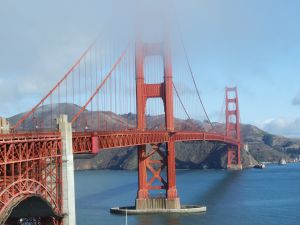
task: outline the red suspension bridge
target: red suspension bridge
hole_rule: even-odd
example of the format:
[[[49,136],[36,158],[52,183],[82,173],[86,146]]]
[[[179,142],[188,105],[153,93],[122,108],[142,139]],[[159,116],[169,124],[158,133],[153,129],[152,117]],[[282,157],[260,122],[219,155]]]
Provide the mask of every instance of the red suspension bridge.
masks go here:
[[[9,133],[0,135],[0,224],[71,224],[70,220],[64,220],[67,216],[64,186],[68,185],[64,179],[64,163],[68,157],[68,150],[75,154],[95,154],[103,150],[133,146],[137,146],[138,162],[138,188],[136,202],[136,209],[149,209],[153,207],[153,192],[164,190],[165,194],[163,208],[174,209],[180,208],[180,202],[176,187],[175,142],[204,141],[220,142],[228,145],[228,168],[237,169],[242,167],[240,154],[241,144],[237,88],[226,88],[226,129],[217,129],[207,115],[187,57],[187,70],[190,75],[191,83],[195,89],[199,108],[203,108],[207,120],[210,125],[209,129],[191,118],[188,107],[192,97],[184,98],[187,73],[176,73],[172,64],[171,47],[169,43],[145,43],[138,39],[133,47],[130,42],[124,50],[116,43],[110,43],[95,41],[52,89],[32,110],[18,117],[12,125]],[[163,123],[151,128],[148,119],[147,114],[164,115]],[[190,129],[180,127],[177,122],[180,115],[185,117]],[[68,114],[71,123],[70,128],[62,116],[58,122],[54,120],[63,114]],[[26,205],[29,212],[23,209]],[[162,171],[167,171],[165,176]]]

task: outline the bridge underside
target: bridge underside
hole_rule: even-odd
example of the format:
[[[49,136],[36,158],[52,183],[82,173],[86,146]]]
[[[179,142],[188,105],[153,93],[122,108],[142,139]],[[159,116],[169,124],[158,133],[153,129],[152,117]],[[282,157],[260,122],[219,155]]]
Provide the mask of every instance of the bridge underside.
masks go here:
[[[61,165],[62,159],[60,134],[48,134],[20,134],[2,135],[0,141],[0,224],[53,224],[53,222],[49,223],[49,220],[54,221],[56,225],[59,220],[53,215],[61,215]]]
[[[6,225],[17,224],[37,224],[46,225],[50,224],[57,225],[61,219],[58,215],[57,216],[51,207],[47,202],[40,198],[36,196],[32,196],[22,201],[13,208],[9,215],[7,220],[3,223]]]

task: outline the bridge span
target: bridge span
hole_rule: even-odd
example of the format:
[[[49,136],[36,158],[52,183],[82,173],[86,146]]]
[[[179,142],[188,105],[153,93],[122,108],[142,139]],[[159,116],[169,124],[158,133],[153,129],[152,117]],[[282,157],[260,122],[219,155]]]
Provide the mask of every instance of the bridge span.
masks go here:
[[[117,148],[137,146],[138,162],[138,184],[135,205],[136,209],[145,210],[159,209],[164,210],[181,209],[180,197],[177,192],[176,181],[175,148],[175,142],[205,141],[220,142],[228,145],[228,169],[241,169],[241,144],[239,110],[237,88],[226,88],[226,116],[226,126],[225,133],[219,132],[214,129],[209,132],[200,129],[195,131],[183,130],[176,130],[174,124],[174,101],[173,90],[178,98],[178,106],[181,106],[189,119],[190,117],[173,79],[173,70],[169,43],[159,44],[148,44],[138,40],[135,45],[134,56],[129,56],[128,46],[110,67],[104,75],[98,76],[99,67],[95,66],[90,69],[85,67],[93,62],[99,60],[97,49],[93,51],[93,45],[88,48],[75,64],[39,103],[31,110],[20,118],[12,127],[9,134],[0,134],[0,224],[39,224],[76,225],[74,191],[73,154],[96,154],[101,151]],[[148,130],[146,116],[146,107],[148,99],[159,99],[163,102],[164,122],[164,128],[160,130]],[[158,54],[162,58],[163,70],[163,81],[155,83],[148,83],[145,79],[145,58]],[[66,116],[61,116],[58,120],[58,129],[52,125],[55,117],[64,113],[60,106],[53,104],[54,95],[61,102],[66,103],[69,99],[74,105],[76,97],[88,96],[84,105],[80,99],[80,109],[68,113],[72,117],[70,124]],[[118,119],[110,113],[114,107],[120,112],[122,107],[128,108],[133,101],[136,108],[136,124],[132,125],[127,118]],[[90,82],[91,91],[87,90],[87,79],[82,94],[76,93],[81,90],[82,78],[87,76],[87,70],[92,73]],[[121,91],[135,90],[134,100],[125,103]],[[102,122],[101,115],[119,123],[119,129],[111,129],[107,121]],[[123,80],[110,82],[113,76],[121,73]],[[81,128],[98,123],[98,129],[86,130]],[[164,196],[159,199],[152,195],[157,191],[164,191]],[[122,87],[127,81],[134,86],[128,89]],[[45,108],[51,108],[51,114],[45,115]],[[134,73],[134,79],[124,79]],[[122,85],[118,88],[112,89],[112,85]],[[77,77],[79,87],[74,88]],[[196,89],[202,106],[203,106],[197,87]],[[135,63],[130,65],[130,61],[133,57]],[[82,77],[82,66],[86,75]],[[87,115],[89,105],[91,114]],[[92,118],[90,124],[86,117]],[[62,98],[62,92],[67,96]],[[92,109],[96,104],[97,110]],[[45,104],[49,100],[51,105]],[[104,109],[99,109],[102,104]],[[162,171],[167,171],[165,176]],[[107,64],[104,69],[109,68]]]
[[[206,141],[219,142],[235,146],[239,146],[239,142],[235,139],[221,134],[205,132],[187,131],[175,131],[171,132],[165,131],[144,131],[133,130],[129,131],[105,132],[73,132],[73,150],[75,154],[85,153],[83,154],[91,153],[95,154],[102,150],[108,149],[128,147],[135,146],[151,144],[155,144],[171,142],[179,142],[202,141]]]

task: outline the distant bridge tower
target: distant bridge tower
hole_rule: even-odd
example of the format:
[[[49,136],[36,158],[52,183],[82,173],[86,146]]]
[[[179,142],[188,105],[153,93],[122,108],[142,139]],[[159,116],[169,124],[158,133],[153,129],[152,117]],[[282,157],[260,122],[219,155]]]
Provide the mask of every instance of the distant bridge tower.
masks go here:
[[[163,44],[144,44],[141,40],[137,40],[136,47],[136,83],[137,105],[137,126],[140,131],[144,131],[146,128],[146,120],[145,115],[146,103],[148,98],[160,98],[163,100],[165,112],[165,127],[168,132],[174,132],[173,91],[172,68],[171,55],[169,47],[167,43]],[[161,144],[151,144],[152,150],[148,153],[146,149],[146,145],[138,145],[138,174],[139,184],[136,202],[136,209],[154,209],[158,208],[169,209],[176,209],[180,208],[180,201],[177,194],[176,183],[175,152],[175,146],[173,141],[166,142],[166,152],[164,152],[160,149]],[[144,78],[144,61],[147,56],[152,56],[154,55],[161,55],[163,59],[164,69],[164,80],[162,83],[154,84],[146,84]],[[160,198],[151,198],[149,192],[154,190],[155,191],[165,190],[165,195]],[[163,178],[161,172],[165,167],[167,170],[167,179]],[[156,160],[158,156],[160,159]]]
[[[231,88],[226,87],[226,136],[236,139],[238,141],[238,145],[236,146],[229,145],[228,148],[228,157],[227,168],[230,169],[242,169],[241,158],[241,145],[240,124],[240,120],[239,105],[237,87]]]

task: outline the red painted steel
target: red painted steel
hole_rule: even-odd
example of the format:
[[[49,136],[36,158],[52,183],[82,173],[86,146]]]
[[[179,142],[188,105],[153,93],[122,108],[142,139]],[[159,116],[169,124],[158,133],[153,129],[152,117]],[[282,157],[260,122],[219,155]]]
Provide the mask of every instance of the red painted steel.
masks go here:
[[[144,44],[140,41],[137,41],[136,48],[136,86],[137,108],[137,128],[142,131],[146,129],[145,111],[146,107],[146,103],[148,98],[160,98],[164,101],[165,113],[166,129],[169,131],[174,131],[173,99],[173,85],[172,76],[171,55],[168,49],[164,49],[162,45],[154,44]],[[144,62],[146,57],[155,54],[163,54],[164,68],[164,82],[159,84],[146,84],[144,77]],[[152,50],[155,49],[155,51]]]
[[[147,169],[147,163],[145,159],[147,158],[146,155],[146,145],[139,145],[138,148],[138,186],[138,190],[137,197],[141,199],[145,199],[149,198],[149,191],[147,187],[147,172],[146,167]]]
[[[136,88],[137,128],[132,130],[123,130],[92,132],[73,132],[73,154],[95,154],[104,149],[123,148],[137,145],[138,157],[138,199],[146,199],[150,197],[150,192],[154,190],[165,190],[165,198],[172,199],[178,198],[176,186],[175,150],[175,142],[206,141],[220,142],[228,145],[228,168],[235,166],[241,167],[241,147],[240,124],[237,88],[226,88],[226,135],[216,133],[204,132],[174,131],[173,94],[173,87],[177,91],[173,83],[171,53],[168,45],[158,44],[145,44],[139,40],[136,44],[135,64]],[[20,202],[31,196],[37,196],[48,202],[57,216],[61,216],[62,212],[62,150],[60,133],[39,133],[24,133],[0,135],[0,221],[7,218],[11,209]],[[147,130],[145,117],[146,103],[148,98],[161,98],[164,104],[165,116],[165,129],[161,131],[155,131]],[[155,84],[146,84],[144,77],[144,66],[145,58],[151,55],[162,55],[164,67],[164,82]],[[102,82],[84,105],[74,117],[72,122],[76,121],[109,78],[125,55],[127,48],[118,59]],[[12,128],[16,128],[38,108],[69,75],[91,49],[91,46],[77,62],[41,102]],[[44,224],[52,221],[55,225],[61,224],[61,219],[57,218],[27,218],[28,222]],[[165,168],[167,172],[166,177],[161,174]],[[167,144],[165,150],[161,147],[163,143]],[[18,225],[18,221],[9,221]],[[146,145],[152,146],[147,150]],[[201,104],[203,104],[199,95]]]
[[[125,144],[129,144],[133,141],[138,142],[138,162],[139,168],[138,172],[139,184],[139,189],[137,195],[137,199],[145,199],[149,198],[149,190],[166,190],[166,198],[177,198],[175,165],[174,142],[169,142],[168,137],[168,132],[174,132],[173,90],[172,67],[170,48],[167,44],[146,44],[139,40],[136,43],[136,94],[137,98],[136,102],[137,106],[137,129],[143,132],[147,129],[146,124],[145,112],[147,99],[152,98],[160,98],[163,100],[165,113],[165,129],[167,132],[158,134],[153,133],[149,133],[145,136],[140,136],[141,133],[131,139],[127,139],[125,134],[121,139],[108,140],[105,144],[116,144],[120,141]],[[163,59],[164,73],[164,82],[157,84],[146,84],[145,81],[144,66],[145,58],[151,55],[162,55]],[[166,154],[163,154],[160,149],[160,144],[167,141]],[[167,181],[162,177],[161,172],[166,167],[168,172]],[[156,153],[161,157],[161,161],[151,160],[151,156]],[[147,157],[146,144],[151,144],[152,150]],[[156,179],[162,184],[158,186],[152,185]],[[149,171],[152,176],[149,182],[147,179],[147,171]],[[153,164],[156,164],[157,170],[154,169]]]
[[[121,55],[113,65],[109,72],[108,73],[105,77],[104,79],[96,89],[95,91],[85,104],[73,118],[71,121],[71,123],[72,123],[76,122],[80,115],[85,111],[87,107],[91,102],[95,96],[99,93],[100,90],[111,76],[124,57],[127,52],[129,48],[129,44],[126,49],[123,51]]]
[[[166,194],[168,199],[174,199],[178,197],[176,185],[176,171],[175,152],[175,148],[174,141],[170,141],[168,142],[167,143],[167,181],[168,181],[167,185],[168,185]]]
[[[139,178],[138,176],[139,183],[139,187],[137,195],[138,199],[146,199],[150,197],[149,191],[154,190],[168,190],[167,182],[162,176],[162,171],[167,165],[165,152],[160,148],[161,144],[153,144],[149,146],[151,146],[151,150],[149,151],[146,150],[146,145],[140,145],[138,148],[138,157],[139,165],[138,163],[139,173]],[[147,173],[149,170],[150,174]]]
[[[62,196],[61,191],[61,139],[59,133],[25,133],[21,134],[9,134],[0,136],[0,191],[0,215],[6,215],[14,202],[23,200],[29,196],[37,195],[46,200],[50,203],[56,213],[60,216],[61,210],[61,200]],[[106,132],[73,132],[73,146],[74,154],[87,153],[96,153],[101,150],[134,146],[138,146],[139,168],[139,187],[138,196],[141,198],[148,198],[150,190],[165,189],[168,198],[177,198],[175,167],[174,142],[203,141],[210,141],[226,143],[230,146],[238,146],[239,142],[234,138],[214,133],[199,132],[179,131],[170,132],[166,131],[152,131],[126,130],[128,131]],[[151,170],[153,179],[147,180],[147,171],[155,163],[162,166],[159,170]],[[161,143],[167,143],[169,158],[158,149]],[[167,169],[167,182],[161,175],[161,171],[165,166]],[[152,159],[153,153],[158,153],[162,161],[159,162]],[[152,153],[146,154],[146,144],[152,145]],[[154,179],[158,179],[162,184],[161,186],[152,186]],[[49,184],[49,179],[54,182]],[[236,151],[230,151],[229,155]]]
[[[60,85],[64,81],[71,75],[73,71],[80,63],[89,52],[96,43],[97,39],[83,52],[83,53],[80,57],[75,63],[66,73],[62,78],[50,91],[38,104],[33,107],[31,111],[30,111],[26,114],[19,120],[17,122],[12,128],[12,130],[16,130],[27,118],[34,114],[34,113],[45,101]]]
[[[82,154],[97,153],[102,150],[109,149],[127,147],[143,145],[150,144],[155,144],[169,142],[179,142],[202,141],[208,141],[224,143],[231,145],[236,146],[240,143],[236,139],[222,135],[222,134],[202,132],[178,131],[171,132],[165,131],[148,131],[130,130],[125,131],[107,132],[77,132],[73,133],[73,149],[75,154]]]
[[[239,111],[238,96],[237,87],[231,88],[226,87],[226,136],[235,139],[237,143],[236,145],[228,145],[228,161],[227,166],[228,168],[232,168],[233,166],[237,166],[240,168],[242,167],[241,160],[241,146],[240,125],[240,116]]]
[[[37,196],[43,199],[50,205],[57,216],[62,215],[62,181],[61,183],[62,171],[61,167],[62,163],[62,156],[61,139],[59,133],[46,133],[44,134],[27,134],[1,135],[0,140],[0,221],[4,220],[9,216],[10,210],[20,202],[32,196]],[[58,218],[53,218],[57,223],[61,220]]]

